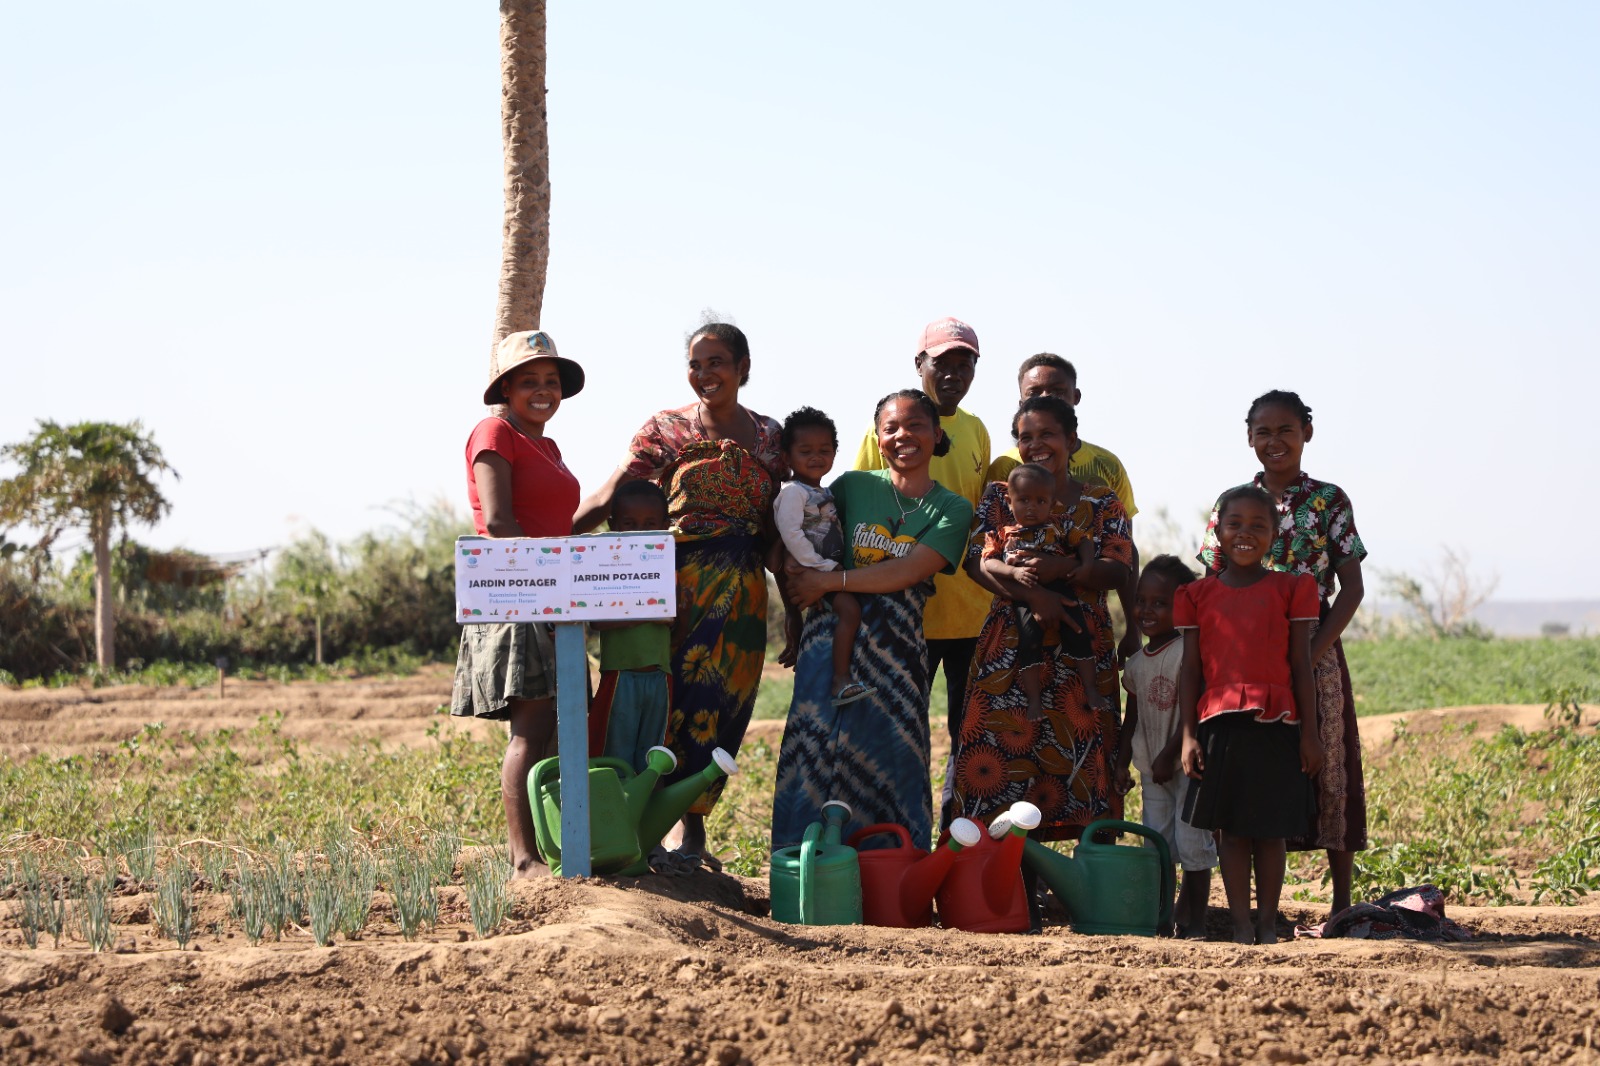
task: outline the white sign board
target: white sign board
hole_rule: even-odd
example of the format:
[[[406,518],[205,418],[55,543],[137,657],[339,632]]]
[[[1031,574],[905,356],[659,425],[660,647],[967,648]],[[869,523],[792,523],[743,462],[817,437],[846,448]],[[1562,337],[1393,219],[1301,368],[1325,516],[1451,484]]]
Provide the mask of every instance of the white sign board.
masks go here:
[[[675,616],[675,544],[670,533],[658,531],[641,533],[611,533],[560,538],[506,538],[460,537],[456,544],[456,619],[463,624],[502,622],[670,619]]]

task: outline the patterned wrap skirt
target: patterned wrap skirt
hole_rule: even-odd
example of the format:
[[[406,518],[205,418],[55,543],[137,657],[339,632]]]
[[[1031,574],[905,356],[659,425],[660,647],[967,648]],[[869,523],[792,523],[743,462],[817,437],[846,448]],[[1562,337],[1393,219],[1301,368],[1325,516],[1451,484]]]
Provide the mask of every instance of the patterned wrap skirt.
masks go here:
[[[1019,615],[1011,602],[997,598],[980,635],[967,690],[965,710],[954,752],[954,802],[948,816],[963,816],[986,823],[1020,799],[1039,806],[1045,820],[1029,837],[1040,840],[1076,839],[1091,821],[1122,816],[1121,797],[1112,787],[1112,762],[1118,745],[1118,723],[1113,713],[1091,709],[1074,662],[1060,644],[1044,647],[1043,719],[1030,720],[1026,695],[1018,681],[1020,633]],[[1110,649],[1109,622],[1095,628],[1096,649]]]
[[[791,705],[779,755],[772,824],[772,848],[800,843],[807,824],[820,820],[823,803],[836,798],[849,804],[854,812],[845,834],[872,823],[892,823],[907,827],[915,846],[931,846],[932,806],[928,709],[930,683],[921,620],[929,582],[899,593],[858,596],[863,614],[852,661],[852,675],[875,691],[868,697],[838,708],[831,703],[832,649],[836,617],[826,610],[810,610],[805,619]]]
[[[677,544],[677,594],[681,612],[687,610],[687,634],[672,655],[672,692],[674,701],[664,742],[679,758],[679,767],[664,781],[671,783],[709,767],[713,750],[720,746],[736,756],[750,720],[762,673],[766,646],[767,587],[758,536],[740,533],[729,533],[696,539],[680,538]],[[722,777],[694,804],[689,813],[704,814],[711,812],[727,780]]]
[[[1289,839],[1289,850],[1361,851],[1367,847],[1367,824],[1362,757],[1351,680],[1341,641],[1337,640],[1313,666],[1320,734],[1325,752],[1324,768],[1316,779],[1317,815],[1311,834]],[[1328,608],[1324,602],[1324,617]]]

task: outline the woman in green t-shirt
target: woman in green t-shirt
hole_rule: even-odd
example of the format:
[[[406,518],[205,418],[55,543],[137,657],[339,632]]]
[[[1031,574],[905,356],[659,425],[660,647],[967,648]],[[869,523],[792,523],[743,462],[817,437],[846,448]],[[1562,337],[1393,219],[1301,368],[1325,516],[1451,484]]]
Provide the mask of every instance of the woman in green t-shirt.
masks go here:
[[[922,612],[935,573],[951,573],[962,560],[972,519],[971,503],[932,480],[927,464],[948,448],[933,401],[916,389],[887,395],[877,406],[873,425],[886,470],[846,472],[830,484],[847,542],[845,568],[831,571],[792,568],[787,587],[796,604],[808,609],[800,642],[794,691],[779,758],[772,828],[773,848],[799,843],[806,825],[818,818],[823,803],[834,798],[852,806],[853,828],[878,822],[905,825],[918,845],[928,844],[932,833],[928,704],[930,681],[925,664]],[[814,609],[827,593],[849,590],[861,601],[862,620],[852,662],[852,674],[874,690],[867,698],[836,708],[831,699],[833,620],[828,610]]]

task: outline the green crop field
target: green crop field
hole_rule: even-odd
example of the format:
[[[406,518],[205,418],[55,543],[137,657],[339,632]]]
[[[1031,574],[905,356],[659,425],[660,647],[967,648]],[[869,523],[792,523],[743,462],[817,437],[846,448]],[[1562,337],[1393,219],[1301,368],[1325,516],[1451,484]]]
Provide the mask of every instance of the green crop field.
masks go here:
[[[1600,638],[1546,639],[1450,639],[1400,638],[1349,642],[1345,648],[1353,682],[1357,713],[1367,715],[1471,704],[1544,704],[1565,699],[1587,703],[1600,702]],[[780,678],[769,675],[758,696],[756,719],[785,718],[793,687],[788,674]],[[941,677],[933,688],[931,715],[944,717],[946,705]]]
[[[1585,703],[1600,701],[1600,638],[1562,639],[1449,639],[1404,638],[1348,642],[1345,647],[1354,686],[1358,714],[1364,715],[1472,704],[1537,704],[1568,697]]]

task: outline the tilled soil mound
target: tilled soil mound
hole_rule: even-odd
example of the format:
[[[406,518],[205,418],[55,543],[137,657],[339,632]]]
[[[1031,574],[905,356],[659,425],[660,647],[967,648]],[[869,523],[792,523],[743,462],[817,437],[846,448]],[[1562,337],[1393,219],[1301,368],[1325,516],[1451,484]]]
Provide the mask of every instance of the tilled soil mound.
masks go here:
[[[763,883],[701,872],[688,878],[521,883],[510,931],[483,941],[471,939],[459,890],[446,890],[441,926],[424,941],[405,943],[380,921],[367,940],[318,949],[304,933],[260,948],[208,935],[184,952],[132,929],[131,954],[93,955],[84,950],[0,950],[0,1061],[53,1063],[448,1062],[922,1063],[1098,1060],[1153,1063],[1450,1061],[1593,1062],[1600,988],[1600,907],[1457,909],[1452,913],[1479,934],[1468,944],[1300,940],[1271,947],[1075,935],[1057,926],[1040,936],[785,926],[768,919]]]

